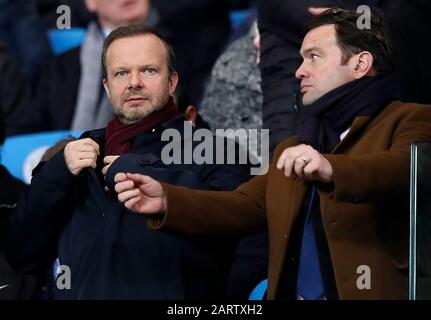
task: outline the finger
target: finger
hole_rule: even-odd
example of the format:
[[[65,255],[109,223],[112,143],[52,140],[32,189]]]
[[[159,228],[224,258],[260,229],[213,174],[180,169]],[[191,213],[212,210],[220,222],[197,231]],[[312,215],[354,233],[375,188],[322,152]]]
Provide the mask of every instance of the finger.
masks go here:
[[[89,159],[97,161],[97,154],[93,152],[89,152],[87,151],[85,152],[79,152],[76,154],[76,158],[79,160]]]
[[[116,160],[119,156],[105,156],[103,159],[103,160],[105,164],[109,164]]]
[[[311,181],[317,180],[316,179],[316,175],[318,168],[317,162],[315,161],[311,161],[303,170],[304,175],[304,179]]]
[[[286,177],[292,177],[296,176],[294,168],[296,157],[293,157],[293,155],[289,155],[286,159],[285,161],[284,168],[284,172]]]
[[[291,156],[297,153],[297,150],[299,146],[295,146],[297,147],[292,147],[285,149],[279,158],[278,162],[277,163],[277,168],[279,169],[283,169],[287,162],[285,162],[291,158],[295,158]]]
[[[92,159],[82,159],[77,161],[77,167],[81,169],[90,167],[94,169],[96,168],[96,161],[95,161]]]
[[[145,175],[139,174],[135,174],[127,173],[127,177],[132,180],[138,183],[142,184],[146,184],[151,182],[155,180],[150,177]]]
[[[91,167],[95,168],[96,166],[95,162],[91,160],[87,159],[83,160],[78,160],[71,163],[70,168],[71,171],[76,172],[76,174],[77,174],[82,171],[82,169],[86,168]]]
[[[107,172],[108,168],[109,170],[110,165],[105,165],[107,166],[104,166],[102,170],[102,174],[105,176]]]
[[[118,194],[118,200],[123,203],[124,203],[130,199],[140,196],[140,192],[139,189],[135,188],[129,190],[119,193]]]
[[[281,170],[282,168],[283,170],[284,164],[284,163],[288,154],[288,149],[285,149],[280,156],[277,162],[276,167]]]
[[[126,174],[122,172],[118,173],[114,176],[114,182],[117,183],[124,181],[128,179]]]
[[[134,210],[134,205],[138,203],[140,199],[139,195],[138,197],[133,197],[135,198],[130,199],[124,203],[124,204],[126,208],[132,211],[134,211],[133,208]]]
[[[325,11],[331,8],[327,7],[309,7],[308,10],[311,15],[315,16],[319,15]]]
[[[130,180],[126,180],[126,181],[119,182],[115,184],[115,188],[114,188],[117,193],[120,193],[135,188],[135,186],[134,182]]]
[[[95,147],[93,145],[85,143],[81,144],[77,144],[75,147],[75,151],[79,151],[81,152],[85,151],[90,152],[96,152]]]
[[[294,162],[294,171],[297,176],[302,179],[303,179],[304,176],[303,171],[307,164],[301,157],[302,156],[300,156],[296,158]]]
[[[84,146],[82,145],[92,146],[95,151],[99,156],[100,154],[100,150],[99,146],[95,141],[90,138],[86,138],[81,140],[79,140],[83,143],[80,145]]]

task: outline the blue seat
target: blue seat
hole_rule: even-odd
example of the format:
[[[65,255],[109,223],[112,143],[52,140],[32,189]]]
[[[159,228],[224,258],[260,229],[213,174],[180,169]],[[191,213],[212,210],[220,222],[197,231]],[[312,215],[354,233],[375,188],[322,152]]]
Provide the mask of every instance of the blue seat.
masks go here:
[[[246,18],[250,16],[250,14],[254,11],[251,9],[246,9],[244,10],[233,10],[229,12],[229,15],[231,23],[232,29],[234,29],[240,25]]]
[[[60,30],[56,29],[52,29],[48,31],[48,36],[54,55],[59,55],[67,51],[80,46],[85,36],[86,32],[86,28],[74,28],[70,29],[66,29]]]
[[[263,300],[267,289],[268,284],[268,280],[266,279],[264,280],[263,280],[254,288],[249,297],[249,300]]]
[[[69,135],[76,137],[80,137],[80,132],[70,131],[55,131],[49,132],[13,136],[7,138],[2,149],[1,162],[8,170],[11,174],[27,183],[30,183],[32,170],[39,162],[42,156],[47,149],[55,144],[60,140]]]

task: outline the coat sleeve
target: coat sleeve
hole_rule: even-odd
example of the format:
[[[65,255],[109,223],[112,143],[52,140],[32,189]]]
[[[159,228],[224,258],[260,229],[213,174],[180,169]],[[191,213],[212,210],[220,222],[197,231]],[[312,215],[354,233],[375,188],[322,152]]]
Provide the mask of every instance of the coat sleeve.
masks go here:
[[[73,204],[73,199],[67,195],[71,193],[79,178],[71,174],[67,168],[62,150],[49,161],[42,165],[37,174],[33,177],[30,188],[23,194],[18,203],[15,214],[11,216],[10,225],[10,229],[7,250],[7,255],[10,265],[15,269],[21,272],[31,272],[39,270],[55,259],[60,231],[67,221]]]
[[[282,142],[276,148],[272,162],[268,171],[265,175],[259,175],[241,185],[235,191],[206,191],[194,190],[162,183],[164,189],[167,196],[168,210],[164,215],[148,218],[148,227],[152,229],[173,230],[189,235],[214,235],[238,236],[261,231],[266,227],[266,198],[267,180],[273,170],[277,170],[275,166],[280,154],[288,145]]]
[[[392,140],[388,150],[361,155],[347,155],[337,154],[325,155],[331,164],[333,169],[334,184],[333,195],[336,201],[363,202],[383,201],[396,198],[400,196],[406,197],[409,191],[410,146],[413,141],[431,140],[431,111],[430,106],[420,106],[416,105],[411,112],[403,115],[401,120],[395,127]]]
[[[265,225],[265,194],[266,176],[256,176],[255,178],[240,186],[234,191],[207,191],[193,190],[168,184],[162,183],[164,189],[167,195],[168,205],[168,210],[161,219],[155,218],[148,218],[148,228],[173,230],[190,235],[208,236],[215,235],[224,234],[228,236],[245,234],[261,230]]]

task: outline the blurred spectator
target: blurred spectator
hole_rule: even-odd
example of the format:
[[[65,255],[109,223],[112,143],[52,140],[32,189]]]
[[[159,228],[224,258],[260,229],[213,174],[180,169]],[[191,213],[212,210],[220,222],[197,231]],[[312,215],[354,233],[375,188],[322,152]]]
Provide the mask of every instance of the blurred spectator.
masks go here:
[[[225,49],[233,42],[249,33],[251,28],[254,23],[256,23],[257,15],[256,9],[257,8],[253,7],[249,9],[248,8],[247,14],[239,23],[232,31],[226,44]]]
[[[202,116],[209,124],[212,129],[260,129],[262,125],[262,94],[260,86],[261,79],[258,65],[259,59],[259,34],[255,21],[251,23],[245,22],[248,26],[247,33],[230,44],[217,60],[214,66],[201,103],[199,109]],[[228,299],[235,299],[246,300],[254,287],[262,280],[267,277],[268,265],[268,233],[266,232],[243,238],[238,244],[230,271],[226,295]],[[255,150],[260,142],[245,132],[244,136],[239,137],[239,141],[244,147],[251,146],[250,150]]]
[[[212,129],[224,129],[228,128],[235,129],[257,129],[262,127],[262,94],[260,86],[261,79],[258,64],[258,39],[258,32],[255,24],[253,24],[247,35],[233,42],[218,59],[214,66],[199,109],[202,116],[209,124]],[[239,138],[241,143],[247,145],[248,137],[246,135]],[[257,146],[257,140],[249,141],[253,146]]]
[[[230,4],[228,0],[177,0],[173,1],[169,0],[153,0],[152,2],[157,9],[160,19],[160,23],[157,28],[168,40],[172,45],[177,57],[177,64],[179,73],[182,77],[180,80],[189,97],[192,104],[198,106],[203,94],[204,86],[214,64],[228,39],[231,30],[229,16]]]
[[[146,22],[149,14],[149,0],[134,0],[130,1],[122,0],[109,1],[101,0],[86,0],[87,9],[96,15],[97,19],[91,22],[88,27],[85,38],[81,46],[56,57],[43,76],[39,88],[31,117],[28,131],[71,130],[81,131],[103,127],[112,119],[112,106],[102,87],[102,78],[101,57],[103,42],[105,38],[112,30],[121,25]]]
[[[429,103],[430,90],[431,82],[426,79],[430,71],[430,65],[427,58],[420,55],[425,55],[430,44],[420,38],[424,30],[430,30],[430,25],[428,17],[431,12],[429,1],[421,0],[331,0],[289,1],[281,0],[258,0],[258,23],[261,36],[261,62],[260,66],[262,78],[263,104],[263,127],[270,129],[270,147],[272,151],[278,142],[296,133],[300,102],[298,98],[300,94],[299,81],[294,74],[302,61],[299,50],[308,22],[312,17],[308,10],[309,7],[336,7],[355,10],[362,5],[367,5],[384,13],[388,16],[398,50],[402,53],[399,57],[398,69],[398,75],[401,82],[401,98],[406,101],[414,102]]]
[[[16,205],[21,194],[27,187],[23,182],[13,177],[3,165],[0,165],[0,289],[0,300],[25,299],[33,298],[37,284],[37,276],[21,275],[11,269],[5,257],[5,247],[9,226],[9,217],[14,214]],[[2,116],[0,112],[0,147],[2,146],[5,138],[4,125]]]
[[[25,119],[25,114],[28,113],[27,109],[31,100],[31,91],[29,86],[21,71],[11,56],[10,57],[7,50],[0,42],[0,111],[4,120],[3,133],[7,136],[13,135],[25,131],[26,126]]]
[[[51,57],[51,51],[48,39],[44,29],[35,9],[33,2],[29,0],[0,0],[0,42],[6,44],[11,53],[16,59],[23,72],[29,81],[33,84],[38,78],[42,65],[48,62]]]
[[[209,129],[208,122],[204,121],[197,109],[191,102],[187,94],[184,90],[180,84],[178,84],[175,93],[173,97],[179,113],[184,114],[186,120],[190,121],[195,128],[202,128]]]

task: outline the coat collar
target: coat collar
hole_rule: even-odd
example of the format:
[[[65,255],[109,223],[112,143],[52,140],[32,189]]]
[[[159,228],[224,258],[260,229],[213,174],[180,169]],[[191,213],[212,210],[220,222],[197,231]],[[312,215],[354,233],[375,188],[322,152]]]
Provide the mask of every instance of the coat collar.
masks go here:
[[[332,154],[336,153],[340,153],[343,149],[344,148],[354,142],[356,137],[360,134],[375,117],[367,116],[360,116],[355,118],[353,122],[350,130],[344,139],[339,142],[332,151]]]

